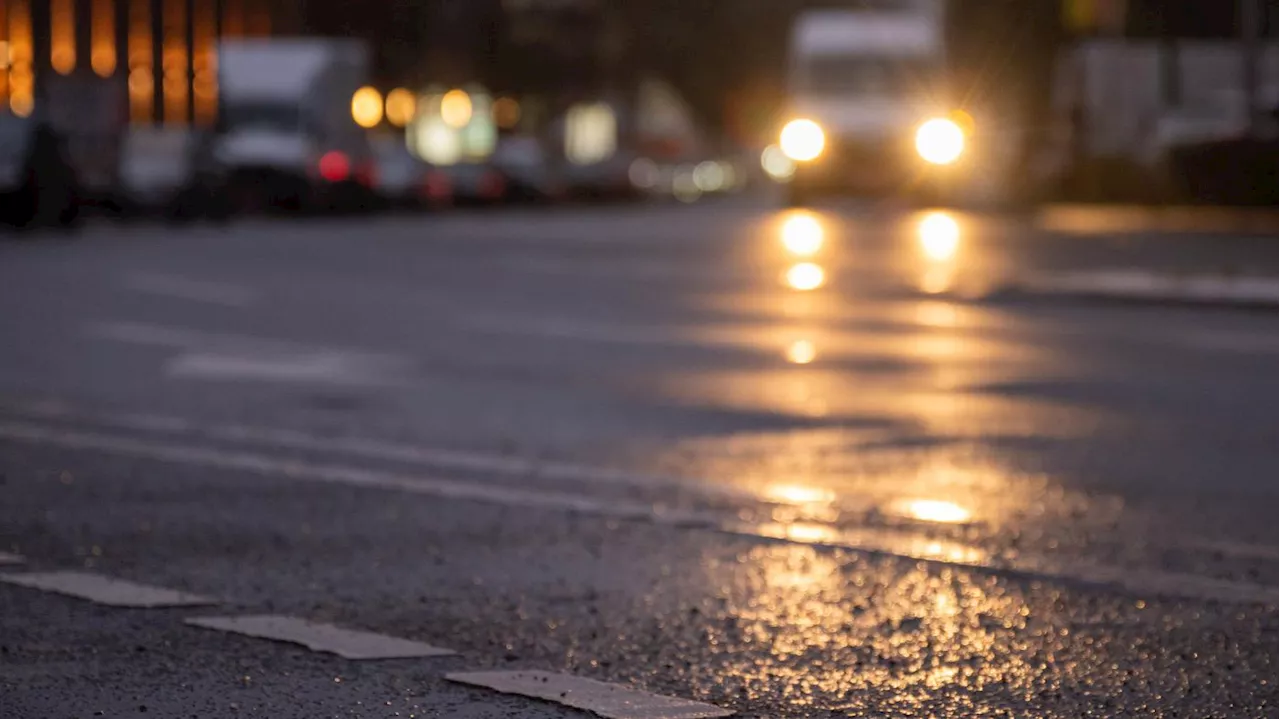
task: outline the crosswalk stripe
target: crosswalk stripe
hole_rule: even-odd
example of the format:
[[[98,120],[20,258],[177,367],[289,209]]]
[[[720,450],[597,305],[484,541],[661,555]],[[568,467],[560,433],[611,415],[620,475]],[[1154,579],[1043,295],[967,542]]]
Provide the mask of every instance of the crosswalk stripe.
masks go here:
[[[334,654],[348,659],[360,660],[431,657],[455,655],[454,651],[404,639],[313,622],[295,617],[271,615],[253,615],[249,616],[203,617],[186,619],[187,624],[209,629],[301,645],[313,651]]]
[[[21,564],[25,562],[25,558],[17,554],[0,551],[0,565],[8,565]]]
[[[689,700],[652,694],[627,687],[568,675],[537,671],[497,671],[446,674],[446,680],[487,688],[500,692],[540,699],[591,712],[607,719],[706,719],[731,716],[734,712],[712,705]]]
[[[95,574],[71,571],[59,571],[43,573],[0,574],[0,582],[76,597],[105,605],[120,607],[145,608],[212,605],[219,601],[197,595],[164,588],[143,585]]]

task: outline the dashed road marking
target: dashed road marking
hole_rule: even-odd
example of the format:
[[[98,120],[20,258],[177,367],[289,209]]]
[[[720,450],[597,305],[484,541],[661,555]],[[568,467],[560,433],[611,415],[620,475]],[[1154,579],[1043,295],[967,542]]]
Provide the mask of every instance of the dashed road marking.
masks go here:
[[[314,622],[294,617],[270,615],[204,617],[187,619],[186,624],[253,637],[301,645],[313,651],[334,654],[347,659],[362,660],[432,657],[455,655],[453,651],[414,641]]]
[[[0,551],[0,565],[13,565],[25,563],[25,558],[20,555],[12,553]]]
[[[126,289],[136,292],[185,300],[241,308],[249,307],[256,300],[256,293],[245,287],[231,284],[192,279],[173,275],[146,273],[130,273],[124,277],[121,284]]]
[[[217,600],[169,589],[138,584],[97,574],[69,571],[42,573],[0,574],[0,582],[71,596],[110,606],[141,608],[217,605]]]
[[[695,701],[653,694],[627,687],[568,675],[537,671],[497,671],[446,674],[446,680],[486,688],[503,693],[540,699],[591,712],[607,719],[706,719],[732,716],[734,711]]]

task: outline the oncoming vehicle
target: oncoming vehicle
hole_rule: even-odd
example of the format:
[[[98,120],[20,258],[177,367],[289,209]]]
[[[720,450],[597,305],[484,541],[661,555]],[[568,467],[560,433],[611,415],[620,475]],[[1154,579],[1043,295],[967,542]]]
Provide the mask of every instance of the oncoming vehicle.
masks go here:
[[[802,13],[793,27],[788,75],[788,115],[779,135],[779,148],[796,166],[788,188],[791,203],[804,203],[822,193],[835,191],[903,194],[934,199],[949,196],[966,177],[975,129],[971,115],[948,104],[943,3],[937,0],[880,1],[849,10],[816,10]]]

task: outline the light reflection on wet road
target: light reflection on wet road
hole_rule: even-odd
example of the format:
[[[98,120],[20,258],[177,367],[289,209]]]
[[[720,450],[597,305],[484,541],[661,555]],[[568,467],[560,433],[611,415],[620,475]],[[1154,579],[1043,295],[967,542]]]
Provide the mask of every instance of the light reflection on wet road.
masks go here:
[[[0,316],[0,333],[25,340],[0,358],[0,459],[13,483],[0,507],[0,546],[93,560],[177,587],[230,582],[243,602],[313,608],[323,586],[325,613],[458,649],[469,662],[572,670],[732,706],[747,715],[1021,716],[1166,715],[1189,703],[1221,717],[1223,706],[1275,707],[1275,691],[1256,682],[1275,673],[1274,613],[1259,605],[1276,592],[1274,496],[1274,324],[1260,313],[1006,301],[985,293],[1021,271],[1134,262],[1196,267],[1207,250],[1187,240],[1069,239],[1036,233],[1015,219],[949,212],[781,211],[717,206],[529,216],[378,220],[372,225],[247,226],[228,233],[87,243],[66,254],[9,251],[18,270],[0,278],[0,301],[45,301],[43,318]],[[135,296],[116,278],[141,269],[202,283],[251,306]],[[52,455],[28,454],[17,421],[36,424],[65,443],[79,484],[39,480]],[[1275,249],[1239,245],[1210,256],[1273,266]],[[18,410],[49,398],[92,411],[81,417]],[[1235,663],[1239,676],[1212,683],[1200,661]],[[102,497],[163,497],[125,504],[115,516],[98,512]],[[263,490],[262,478],[324,477],[323,482]],[[106,559],[74,550],[106,543]],[[195,356],[218,372],[191,373]],[[416,482],[436,489],[391,494]]]

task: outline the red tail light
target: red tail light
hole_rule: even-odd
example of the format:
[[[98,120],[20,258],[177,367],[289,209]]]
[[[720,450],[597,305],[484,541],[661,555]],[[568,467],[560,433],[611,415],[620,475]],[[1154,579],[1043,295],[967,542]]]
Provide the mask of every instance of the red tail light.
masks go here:
[[[318,167],[321,178],[329,182],[339,182],[347,179],[350,174],[350,162],[347,156],[339,151],[331,151],[324,154],[319,161]]]
[[[433,171],[426,174],[423,186],[423,191],[426,197],[433,201],[446,201],[451,198],[452,192],[450,179],[446,173]]]
[[[373,162],[366,162],[361,164],[355,173],[355,178],[363,187],[370,188],[376,184],[377,178],[377,173],[376,168]]]
[[[483,176],[480,182],[479,191],[482,196],[488,199],[498,199],[504,194],[506,182],[501,173],[490,171]]]

